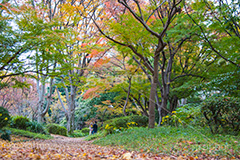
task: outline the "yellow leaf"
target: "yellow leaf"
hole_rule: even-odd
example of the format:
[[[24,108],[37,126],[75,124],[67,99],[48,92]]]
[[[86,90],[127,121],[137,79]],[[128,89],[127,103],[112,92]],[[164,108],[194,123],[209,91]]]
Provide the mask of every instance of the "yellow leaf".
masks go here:
[[[123,154],[123,159],[124,159],[128,160],[133,159],[131,158],[132,154],[128,152],[128,153]]]

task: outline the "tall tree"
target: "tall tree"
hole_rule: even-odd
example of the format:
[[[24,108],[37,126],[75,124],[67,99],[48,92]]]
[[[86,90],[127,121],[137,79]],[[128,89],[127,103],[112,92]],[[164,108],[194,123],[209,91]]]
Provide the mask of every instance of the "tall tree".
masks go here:
[[[67,103],[67,108],[61,103],[64,109],[67,121],[67,125],[68,133],[72,133],[75,128],[74,123],[74,115],[76,106],[77,96],[79,89],[84,82],[85,77],[89,72],[87,67],[92,65],[91,60],[95,63],[100,63],[100,59],[103,57],[105,52],[101,52],[102,45],[101,43],[102,39],[99,38],[96,33],[96,28],[95,30],[91,19],[93,12],[98,12],[95,7],[99,1],[92,1],[94,0],[86,1],[82,1],[79,0],[75,1],[61,1],[61,3],[58,14],[60,15],[64,22],[63,28],[70,28],[74,30],[74,33],[68,34],[69,39],[73,37],[73,41],[65,42],[66,49],[58,50],[63,54],[68,56],[64,60],[64,62],[69,64],[73,67],[65,72],[61,73],[61,83],[60,87],[63,87],[65,91],[65,96]],[[59,97],[60,101],[62,101],[60,95]]]
[[[149,3],[142,1],[135,0],[133,1],[119,0],[118,2],[121,6],[119,13],[110,17],[110,24],[108,28],[111,32],[105,33],[101,28],[100,24],[95,23],[101,33],[107,38],[117,44],[123,46],[127,47],[141,60],[143,65],[147,68],[151,75],[151,88],[149,100],[149,128],[154,128],[155,122],[155,100],[157,93],[157,89],[159,85],[159,66],[160,54],[165,58],[164,52],[162,52],[167,44],[164,40],[164,37],[175,15],[182,10],[179,6],[182,0],[176,1],[164,1],[162,2],[152,1]],[[167,80],[168,79],[162,79],[164,83],[160,89],[163,94],[161,96],[161,104],[160,108],[166,108],[168,98],[165,93],[167,93],[169,84],[165,85]],[[130,29],[134,28],[135,31],[123,33],[125,25],[128,25]],[[171,70],[171,66],[168,66],[162,74],[168,74],[168,71]],[[151,21],[155,19],[155,23],[156,26],[152,25]],[[145,39],[152,40],[151,45]],[[109,14],[112,15],[112,9],[107,8],[110,10]],[[141,35],[136,33],[141,33]],[[109,2],[106,3],[109,5]],[[116,24],[114,27],[114,23]]]

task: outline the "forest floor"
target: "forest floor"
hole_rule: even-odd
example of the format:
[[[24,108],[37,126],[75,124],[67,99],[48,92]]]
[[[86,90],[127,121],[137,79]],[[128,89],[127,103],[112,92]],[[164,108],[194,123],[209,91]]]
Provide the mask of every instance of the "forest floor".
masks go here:
[[[35,140],[21,137],[17,136],[12,136],[12,142],[8,142],[6,141],[0,140],[0,159],[14,159],[18,160],[23,159],[48,159],[52,160],[56,159],[72,159],[70,160],[79,159],[91,159],[95,160],[102,159],[132,159],[136,160],[155,159],[187,159],[183,157],[176,157],[172,156],[160,155],[149,153],[142,153],[134,151],[128,151],[123,149],[112,147],[105,147],[92,144],[92,141],[84,141],[83,138],[73,138],[56,135],[51,135],[55,138],[48,140]]]

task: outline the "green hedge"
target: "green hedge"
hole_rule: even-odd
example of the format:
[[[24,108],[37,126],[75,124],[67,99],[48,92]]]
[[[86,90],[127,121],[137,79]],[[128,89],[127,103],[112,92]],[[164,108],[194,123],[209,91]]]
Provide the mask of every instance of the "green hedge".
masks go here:
[[[64,127],[57,124],[51,123],[52,124],[48,124],[46,127],[49,133],[56,134],[60,135],[67,136],[67,129]]]
[[[39,123],[35,121],[29,121],[31,122],[27,122],[27,127],[28,125],[27,130],[35,133],[47,134],[45,135],[49,134],[49,133],[43,124]]]
[[[67,136],[72,137],[82,137],[86,136],[86,133],[84,133],[80,130],[76,130],[71,134]]]
[[[27,117],[21,116],[15,116],[13,117],[12,118],[11,127],[15,128],[20,129],[26,130],[28,126],[28,124],[30,121]]]
[[[42,134],[38,133],[34,133],[32,132],[19,129],[13,128],[5,128],[10,131],[11,131],[11,134],[18,135],[30,138],[39,139],[50,139],[53,138],[49,135]]]
[[[146,127],[148,124],[148,117],[144,116],[141,116],[135,115],[133,116],[129,116],[117,118],[112,119],[105,121],[103,127],[107,132],[111,134],[111,132],[112,134],[115,130],[116,132],[120,130],[129,128],[130,127]]]

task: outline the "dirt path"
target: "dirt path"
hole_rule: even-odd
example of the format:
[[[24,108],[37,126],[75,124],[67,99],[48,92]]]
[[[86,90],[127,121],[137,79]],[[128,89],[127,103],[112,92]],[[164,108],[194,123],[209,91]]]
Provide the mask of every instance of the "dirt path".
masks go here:
[[[0,159],[17,159],[15,160],[24,159],[51,159],[49,160],[58,159],[67,159],[71,160],[78,159],[82,160],[83,159],[91,159],[95,160],[102,159],[133,159],[137,160],[150,159],[162,159],[163,157],[151,154],[147,154],[135,152],[130,152],[123,149],[119,149],[112,147],[106,147],[94,145],[88,141],[84,141],[83,138],[73,138],[55,135],[53,135],[54,139],[48,140],[37,140],[24,142],[12,143],[7,143],[4,141],[0,141]]]

